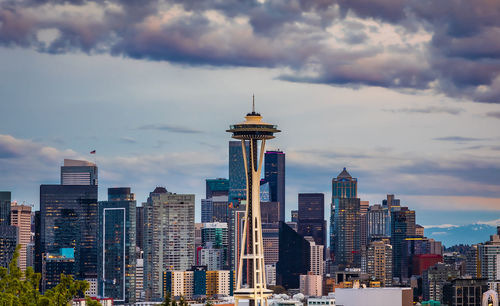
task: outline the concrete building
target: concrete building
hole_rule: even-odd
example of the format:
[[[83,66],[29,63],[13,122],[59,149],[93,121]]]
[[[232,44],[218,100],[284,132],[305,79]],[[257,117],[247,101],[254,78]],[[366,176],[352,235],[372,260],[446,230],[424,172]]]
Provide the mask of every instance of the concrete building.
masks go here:
[[[187,271],[167,271],[163,273],[163,297],[168,293],[173,297],[183,297],[187,299],[191,299],[197,297],[206,297],[211,298],[219,296],[230,296],[233,294],[235,283],[235,275],[234,271],[223,270],[213,271],[206,271],[202,269],[194,268]]]
[[[449,280],[454,279],[459,277],[459,272],[454,269],[453,266],[447,264],[441,263],[437,263],[437,264],[424,271],[422,275],[423,299],[425,301],[432,300],[439,301],[443,301],[443,287],[445,283]]]
[[[275,286],[276,284],[276,263],[272,264],[266,264],[265,267],[266,271],[266,275],[267,285],[271,286]]]
[[[301,293],[307,296],[315,296],[317,297],[322,296],[322,288],[323,286],[322,275],[318,275],[309,274],[305,275],[300,275],[300,293]]]
[[[478,269],[481,278],[485,278],[490,281],[494,281],[500,279],[500,228],[497,228],[498,233],[490,236],[490,241],[485,242],[477,245],[477,253],[479,266]]]
[[[322,245],[317,245],[312,238],[313,237],[308,236],[304,238],[309,241],[310,247],[310,273],[314,275],[320,275],[320,276],[324,275],[324,246]]]
[[[146,203],[143,204],[145,210],[144,247],[144,285],[147,299],[156,300],[162,299],[162,285],[163,271],[187,270],[194,264],[194,241],[195,231],[194,226],[195,204],[195,198],[193,194],[177,194],[169,192],[164,187],[157,187],[150,195]]]
[[[388,287],[392,285],[392,247],[387,239],[385,240],[374,241],[369,244],[366,254],[367,273],[372,281],[380,281],[384,286]]]
[[[376,306],[409,306],[413,305],[413,292],[412,288],[390,287],[392,288],[337,288],[335,291],[335,301],[336,305],[349,306],[359,306],[363,305]]]
[[[23,271],[25,271],[27,266],[27,246],[31,241],[31,206],[23,205],[17,205],[17,203],[13,203],[11,206],[11,225],[17,227],[17,231],[18,235],[17,244],[21,246],[19,253],[20,254],[18,264],[19,268]]]
[[[144,275],[144,259],[142,258],[137,258],[136,261],[135,281],[136,287],[136,291],[135,293],[136,297],[136,301],[140,301],[143,299],[144,295],[144,279],[143,281]]]

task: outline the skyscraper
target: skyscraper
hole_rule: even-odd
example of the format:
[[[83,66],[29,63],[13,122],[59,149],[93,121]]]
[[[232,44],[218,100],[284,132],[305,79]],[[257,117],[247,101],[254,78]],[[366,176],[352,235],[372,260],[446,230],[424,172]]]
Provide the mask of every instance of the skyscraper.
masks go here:
[[[108,201],[103,201],[99,202],[99,244],[98,287],[99,296],[113,298],[114,302],[118,304],[131,304],[135,303],[136,291],[135,283],[136,255],[136,205],[134,194],[130,192],[130,188],[108,188]]]
[[[282,286],[287,289],[296,289],[300,287],[300,275],[307,274],[310,270],[310,245],[307,240],[296,232],[284,222],[280,222],[279,235],[279,260],[276,267],[277,284]]]
[[[298,193],[298,233],[303,236],[312,236],[316,244],[325,246],[326,242],[326,222],[324,216],[324,193]]]
[[[339,239],[335,237],[337,229],[336,219],[338,218],[336,215],[339,210],[340,200],[344,199],[341,206],[354,208],[358,205],[359,207],[359,199],[357,199],[357,179],[352,177],[347,171],[345,167],[342,172],[337,177],[332,179],[332,200],[331,204],[330,227],[330,249],[332,259],[336,249],[335,242]],[[353,224],[359,222],[354,211],[354,220],[351,220]],[[351,200],[344,200],[346,199],[353,199]],[[342,216],[341,219],[345,217],[346,216]],[[348,213],[352,214],[353,212]]]
[[[64,164],[61,168],[61,185],[98,185],[98,169],[95,163],[90,162],[82,160],[78,160],[64,159]]]
[[[206,179],[206,199],[209,199],[215,196],[228,196],[229,194],[229,180],[225,178],[218,178],[216,179]]]
[[[333,255],[335,263],[341,267],[361,267],[361,205],[360,200],[357,196],[357,179],[352,177],[345,168],[337,177],[332,180],[332,200],[331,231],[330,237],[331,239],[331,252],[333,249]]]
[[[228,202],[228,196],[213,196],[213,197],[201,200],[201,223],[220,222],[228,222],[230,204]]]
[[[142,206],[137,206],[136,209],[136,245],[141,251],[144,249],[143,246],[144,234],[143,236],[144,228],[144,207]]]
[[[262,122],[262,116],[254,111],[254,107],[252,111],[245,116],[246,121],[241,123],[230,126],[228,132],[232,133],[232,137],[241,141],[241,147],[245,177],[246,177],[245,191],[246,199],[246,210],[241,251],[239,260],[236,289],[234,293],[235,300],[235,304],[238,304],[239,299],[249,299],[249,306],[267,305],[267,298],[271,295],[272,291],[266,288],[265,270],[263,244],[260,209],[260,184],[261,172],[266,140],[274,138],[274,133],[280,132],[275,125]],[[247,276],[248,282],[248,288],[242,288],[242,283],[243,261],[245,260],[249,272]],[[246,149],[247,142],[249,148],[248,153]],[[231,185],[231,170],[230,172],[230,187]],[[260,153],[259,150],[259,140],[260,142]],[[242,246],[246,244],[246,249]]]
[[[0,226],[3,225],[10,225],[11,219],[10,215],[11,213],[11,207],[10,209],[11,203],[11,192],[9,191],[0,191]]]
[[[144,286],[146,293],[146,298],[153,300],[162,300],[162,279],[164,271],[183,270],[188,270],[194,264],[194,242],[195,230],[194,225],[195,203],[195,198],[193,194],[177,194],[169,192],[163,187],[157,187],[149,196],[146,203],[143,204],[145,210],[144,231]]]
[[[93,279],[97,278],[97,242],[98,220],[97,197],[97,185],[40,185],[40,227],[41,235],[40,240],[41,244],[42,260],[52,255],[61,257],[62,249],[73,249],[75,265],[75,276],[80,279]]]
[[[7,191],[2,191],[0,194],[0,266],[4,267],[8,267],[9,262],[11,260],[17,244],[17,229],[15,226],[11,226],[11,192]]]
[[[241,141],[229,141],[229,201],[235,207],[239,205],[241,201],[246,199],[246,176]],[[245,145],[246,151],[245,153],[248,157],[249,153],[249,148],[248,143]]]
[[[17,244],[21,246],[19,260],[18,265],[22,271],[25,271],[27,264],[27,246],[31,240],[31,206],[23,205],[17,205],[17,203],[11,206],[11,222],[12,226],[17,226],[18,238]]]
[[[229,243],[228,242],[228,227],[227,223],[214,222],[212,223],[204,223],[201,230],[202,246],[204,250],[211,249],[216,249],[220,250],[220,254],[217,255],[221,258],[217,261],[221,262],[220,266],[215,269],[208,269],[211,270],[227,270],[229,265],[228,254]],[[203,260],[200,265],[204,265]],[[215,251],[211,253],[216,254]]]
[[[393,247],[393,277],[397,277],[401,279],[402,275],[403,245],[404,240],[409,236],[415,235],[415,211],[409,210],[408,207],[392,206],[391,209],[391,244]]]
[[[379,281],[385,286],[392,286],[392,247],[389,243],[388,239],[384,240],[372,241],[368,246],[366,254],[367,258],[367,272],[371,280]]]
[[[279,150],[275,151],[267,151],[265,154],[265,160],[264,164],[265,168],[265,175],[264,177],[266,182],[269,183],[270,189],[270,202],[280,202],[280,212],[279,221],[285,221],[285,153]]]

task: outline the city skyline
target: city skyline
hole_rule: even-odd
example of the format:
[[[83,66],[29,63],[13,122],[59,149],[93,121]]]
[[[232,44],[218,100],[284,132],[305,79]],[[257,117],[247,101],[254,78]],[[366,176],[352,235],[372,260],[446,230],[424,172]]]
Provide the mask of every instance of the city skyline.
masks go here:
[[[330,181],[344,166],[360,181],[359,198],[376,205],[388,194],[396,194],[405,205],[418,212],[417,223],[449,228],[476,223],[498,224],[500,219],[500,110],[498,48],[495,32],[500,3],[476,0],[458,7],[447,0],[438,8],[432,2],[421,7],[410,1],[393,2],[377,0],[368,5],[362,1],[327,1],[323,4],[268,1],[249,1],[244,5],[207,3],[203,6],[190,3],[148,1],[140,11],[132,4],[119,1],[58,2],[54,1],[0,1],[0,113],[7,114],[0,124],[0,189],[12,191],[12,199],[39,207],[38,185],[59,183],[58,169],[64,159],[82,159],[97,163],[101,170],[99,200],[106,200],[106,187],[132,186],[139,203],[145,202],[150,191],[159,186],[182,193],[196,194],[197,221],[206,178],[228,178],[227,136],[220,132],[244,110],[250,110],[251,94],[256,94],[256,109],[287,131],[268,148],[286,152],[286,220],[297,206],[297,193],[320,193],[331,199]],[[444,221],[435,210],[447,215]],[[447,240],[443,229],[440,239]],[[324,213],[329,215],[329,202]]]

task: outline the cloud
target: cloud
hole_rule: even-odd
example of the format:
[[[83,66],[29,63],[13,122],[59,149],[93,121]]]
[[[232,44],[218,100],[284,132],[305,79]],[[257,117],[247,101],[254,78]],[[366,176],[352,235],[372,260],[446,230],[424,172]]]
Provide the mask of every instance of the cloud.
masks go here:
[[[10,47],[17,46],[55,54],[79,51],[89,54],[104,53],[144,60],[167,61],[184,65],[206,65],[218,67],[250,67],[279,68],[281,80],[316,83],[357,88],[363,86],[379,86],[393,89],[440,92],[452,97],[483,102],[500,103],[500,42],[497,38],[500,33],[500,5],[498,1],[480,0],[469,1],[391,0],[263,1],[170,1],[59,1],[55,0],[35,1],[0,1],[0,45]]]
[[[411,114],[415,113],[420,114],[444,114],[457,115],[463,112],[464,110],[460,108],[452,107],[427,106],[429,107],[421,108],[408,108],[394,109],[384,110],[388,112],[401,113],[407,113]]]
[[[138,142],[134,139],[130,137],[122,137],[121,136],[120,141],[124,143],[133,144],[137,143]]]
[[[147,124],[149,125],[144,125],[138,128],[138,129],[145,130],[152,130],[165,131],[174,133],[191,134],[198,134],[203,133],[203,131],[189,128],[187,127],[173,125],[163,124]]]
[[[446,229],[450,228],[459,227],[459,225],[449,224],[441,224],[439,225],[424,225],[424,228],[446,228]]]
[[[500,112],[489,112],[485,114],[487,115],[485,116],[493,118],[500,119]]]
[[[434,140],[442,141],[446,141],[462,143],[465,142],[477,141],[486,140],[483,138],[465,137],[459,136],[449,136],[447,137],[442,137],[434,138]]]
[[[496,220],[483,221],[479,221],[474,224],[481,224],[493,226],[499,226],[500,224],[500,219],[496,219]]]

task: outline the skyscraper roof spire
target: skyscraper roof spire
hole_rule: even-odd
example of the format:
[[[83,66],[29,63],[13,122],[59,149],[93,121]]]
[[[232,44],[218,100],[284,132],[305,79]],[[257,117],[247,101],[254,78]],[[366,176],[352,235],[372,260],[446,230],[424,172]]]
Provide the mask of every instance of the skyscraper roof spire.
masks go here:
[[[253,93],[252,100],[252,113],[255,113],[255,96]]]

